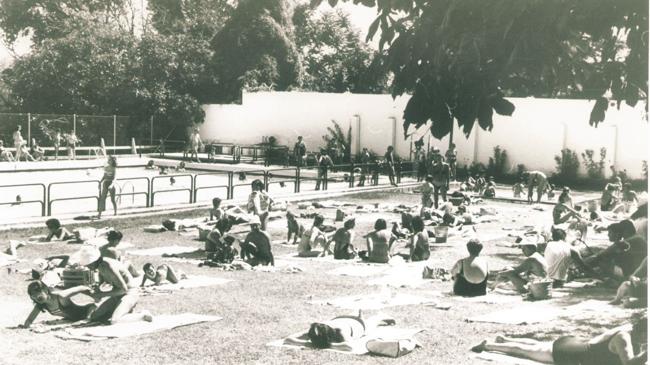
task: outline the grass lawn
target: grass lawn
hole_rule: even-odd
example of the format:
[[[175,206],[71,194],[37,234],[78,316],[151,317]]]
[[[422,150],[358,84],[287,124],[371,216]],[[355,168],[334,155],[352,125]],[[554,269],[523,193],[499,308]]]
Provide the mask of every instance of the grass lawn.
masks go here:
[[[1,363],[12,364],[67,363],[76,364],[131,364],[135,363],[168,364],[190,363],[251,364],[350,364],[371,362],[382,364],[475,364],[468,349],[485,338],[501,333],[516,335],[527,334],[539,339],[550,339],[562,334],[590,336],[619,323],[621,319],[603,318],[597,321],[556,320],[540,324],[516,326],[465,322],[466,317],[499,310],[507,305],[460,302],[447,297],[442,299],[453,306],[447,311],[419,305],[387,308],[381,311],[394,317],[399,327],[421,327],[427,330],[417,336],[423,347],[399,359],[346,355],[323,351],[300,351],[264,346],[268,342],[307,328],[311,322],[328,319],[347,312],[333,307],[306,303],[310,299],[321,299],[381,291],[381,287],[368,285],[369,278],[335,276],[327,273],[341,263],[312,261],[294,262],[305,270],[299,273],[243,271],[229,272],[183,263],[166,261],[161,257],[130,256],[131,261],[139,268],[146,262],[157,264],[165,262],[190,274],[207,275],[234,280],[221,286],[178,290],[170,295],[141,297],[137,309],[149,309],[154,315],[189,312],[222,316],[222,321],[194,325],[137,337],[89,343],[59,340],[52,333],[38,334],[25,330],[8,328],[23,322],[32,306],[26,292],[28,275],[0,271],[0,336]],[[142,231],[143,226],[160,223],[162,217],[144,217],[92,223],[96,228],[108,224],[124,232],[124,240],[132,243],[138,248],[178,245],[203,247],[203,243],[175,232],[149,234]],[[519,226],[539,221],[550,222],[552,206],[544,212],[535,211],[524,205],[501,203],[489,203],[500,212],[498,221],[478,225],[479,234],[500,231],[505,226]],[[27,261],[16,265],[17,269],[28,268],[33,259],[50,255],[72,253],[80,246],[59,243],[19,248],[19,256]],[[495,245],[495,241],[487,241],[482,255],[489,257],[491,271],[514,264],[521,259],[520,250]],[[366,193],[339,199],[366,204],[374,202],[415,204],[419,202],[419,195],[404,193]],[[466,255],[464,242],[453,247],[437,248],[432,251],[431,263],[435,266],[450,269],[456,260]],[[392,291],[426,296],[435,292],[450,292],[452,283],[431,283],[417,289],[399,288]],[[611,299],[616,290],[599,288],[582,291],[566,301],[578,301],[584,298]],[[370,230],[378,214],[357,214],[357,245],[362,243],[361,235]],[[14,230],[0,233],[0,242],[7,243],[9,239],[20,239],[43,231],[39,230]],[[272,221],[269,228],[274,240],[286,237],[285,220]],[[273,248],[276,258],[296,249],[275,244]],[[330,224],[335,216],[335,209],[321,209]],[[400,219],[397,213],[380,214],[390,220]],[[182,217],[201,216],[206,212],[183,213]],[[50,314],[43,314],[36,320],[51,319]],[[310,221],[302,220],[306,227]]]

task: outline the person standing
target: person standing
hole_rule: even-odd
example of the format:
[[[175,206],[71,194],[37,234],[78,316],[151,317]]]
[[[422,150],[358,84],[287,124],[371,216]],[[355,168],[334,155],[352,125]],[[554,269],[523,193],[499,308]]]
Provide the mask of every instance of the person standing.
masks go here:
[[[269,210],[272,203],[271,199],[265,191],[264,183],[261,180],[257,179],[251,183],[251,193],[249,196],[247,206],[248,212],[253,214],[259,218],[262,231],[266,231],[267,225],[268,224]]]
[[[66,142],[68,151],[68,155],[69,159],[74,160],[76,159],[76,145],[78,141],[77,137],[73,129],[73,131],[72,132],[66,135]]]
[[[104,167],[104,174],[100,183],[101,185],[100,196],[98,204],[98,219],[100,219],[102,213],[106,208],[106,200],[109,193],[110,193],[111,200],[114,210],[114,215],[117,215],[117,205],[115,197],[115,188],[113,184],[116,176],[116,171],[117,165],[116,160],[114,156],[109,156],[106,164]]]
[[[449,149],[445,152],[446,162],[450,168],[450,178],[454,180],[456,179],[456,168],[457,154],[456,145],[453,143],[451,143]]]
[[[364,147],[361,152],[359,160],[362,166],[360,167],[361,174],[359,178],[359,182],[357,186],[360,187],[365,186],[365,183],[370,170],[368,165],[370,162],[371,157],[369,152],[367,148],[365,147]]]
[[[55,160],[58,160],[59,151],[62,139],[61,132],[60,128],[57,128],[53,138],[53,143],[55,154]]]
[[[527,179],[528,195],[528,202],[531,203],[533,202],[533,190],[536,186],[537,190],[537,203],[540,203],[542,195],[546,189],[548,184],[546,175],[539,171],[528,171],[523,174],[523,178]]]
[[[416,164],[417,174],[417,181],[419,182],[423,180],[426,175],[426,154],[422,147],[422,144],[416,142],[416,149],[414,159]]]
[[[389,177],[390,184],[394,186],[398,186],[397,185],[395,181],[395,161],[394,152],[393,154],[394,149],[393,146],[388,146],[387,151],[384,156],[384,161],[386,165],[388,177]]]
[[[433,158],[434,158],[433,163],[431,167],[431,175],[433,178],[433,184],[434,206],[437,210],[438,206],[439,196],[440,194],[442,197],[443,201],[447,202],[446,193],[449,186],[450,172],[449,165],[442,160],[442,155],[434,153]]]
[[[327,183],[327,172],[334,164],[328,153],[322,150],[317,156],[318,172],[316,185],[315,190],[320,190],[321,186],[321,183],[323,183],[323,187],[325,190]]]
[[[190,136],[190,161],[192,161],[193,157],[196,156],[196,159],[198,163],[200,163],[199,154],[198,156],[199,151],[203,144],[203,143],[200,136],[198,128],[194,128],[192,133]]]
[[[16,130],[13,134],[13,136],[14,146],[16,150],[16,154],[15,158],[16,162],[21,160],[22,152],[22,146],[26,143],[21,134],[22,126],[18,125]]]
[[[303,138],[302,136],[298,136],[297,142],[295,143],[293,151],[296,166],[300,167],[304,166],[304,161],[306,154],[306,146],[304,142],[303,143]]]

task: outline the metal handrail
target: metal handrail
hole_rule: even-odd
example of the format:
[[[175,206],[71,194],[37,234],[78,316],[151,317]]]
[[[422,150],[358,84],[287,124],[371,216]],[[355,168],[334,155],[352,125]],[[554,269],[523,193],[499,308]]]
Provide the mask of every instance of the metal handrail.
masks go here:
[[[155,206],[154,205],[155,199],[155,195],[158,193],[172,192],[183,191],[188,191],[189,193],[189,202],[191,205],[192,201],[192,197],[193,193],[191,188],[180,188],[178,189],[170,189],[166,190],[154,191],[151,196],[151,207]]]
[[[192,184],[193,188],[193,202],[196,203],[197,199],[198,191],[201,190],[215,188],[221,188],[226,187],[226,199],[230,199],[230,186],[231,186],[233,171],[228,171],[226,175],[228,180],[227,181],[227,185],[211,185],[198,187],[197,182],[199,177],[208,175],[211,176],[220,176],[224,174],[216,172],[208,173],[202,173],[194,175]]]
[[[98,191],[101,191],[101,181],[95,179],[93,180],[69,181],[55,182],[48,184],[47,191],[47,215],[51,217],[51,206],[54,201],[67,200],[72,200],[77,199],[88,198],[90,197],[84,197],[64,198],[51,200],[51,188],[56,185],[70,185],[75,184],[94,183],[98,183]],[[99,199],[99,197],[96,198]]]
[[[146,181],[147,185],[147,191],[145,192],[137,192],[133,191],[132,195],[142,193],[146,194],[146,207],[149,207],[151,192],[152,187],[151,180],[149,177],[133,177],[131,178],[126,178],[116,179],[116,181],[138,181],[142,180]],[[119,196],[123,195],[127,195],[121,193],[120,192]],[[115,195],[118,196],[118,194]]]
[[[44,201],[38,200],[28,200],[30,201],[12,202],[6,202],[0,203],[0,206],[7,205],[20,205],[25,204],[40,203],[41,205],[41,212],[42,216],[45,216],[45,205]]]
[[[83,196],[81,197],[75,197],[63,198],[53,199],[48,201],[48,215],[50,215],[51,217],[52,211],[52,205],[54,202],[61,201],[77,200],[90,199],[96,199],[98,205],[99,201],[99,196]]]
[[[34,186],[38,186],[42,187],[43,194],[43,198],[41,202],[42,204],[42,216],[46,216],[47,213],[45,209],[47,198],[49,194],[49,192],[46,188],[45,184],[41,183],[27,183],[25,184],[18,184],[0,185],[0,189],[2,188],[21,187]],[[30,202],[28,203],[36,202],[40,202],[37,200],[32,200],[31,201],[21,202],[22,203]],[[14,204],[18,202],[16,202],[9,202],[9,204]],[[46,193],[47,190],[47,195]],[[4,205],[6,204],[1,204]]]
[[[190,196],[189,201],[190,205],[192,202],[193,192],[193,188],[194,176],[191,174],[182,174],[178,175],[167,175],[155,176],[151,178],[150,191],[151,200],[150,207],[154,207],[154,197],[156,193],[161,192],[185,191],[185,190],[189,191]],[[156,179],[169,179],[171,176],[176,178],[183,177],[190,177],[190,188],[170,189],[162,190],[158,191],[154,191],[154,183]]]

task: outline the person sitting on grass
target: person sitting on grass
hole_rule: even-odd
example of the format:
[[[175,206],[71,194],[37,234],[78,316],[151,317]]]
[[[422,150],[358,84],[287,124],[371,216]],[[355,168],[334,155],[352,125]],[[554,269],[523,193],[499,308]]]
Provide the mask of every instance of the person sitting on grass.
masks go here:
[[[460,190],[462,191],[466,191],[470,192],[475,190],[476,188],[476,179],[470,175],[469,174],[466,180],[461,186]]]
[[[77,294],[83,293],[90,294],[93,290],[88,286],[77,286],[62,290],[51,288],[40,281],[33,281],[28,285],[27,290],[29,297],[34,303],[34,307],[23,324],[18,328],[29,328],[41,312],[47,312],[54,316],[57,316],[70,321],[77,321],[87,319],[93,321],[99,319],[93,316],[96,306],[94,302],[88,303],[83,305],[75,303],[71,298]]]
[[[496,195],[496,185],[494,179],[494,177],[490,176],[486,185],[485,189],[483,193],[483,197],[490,198],[494,198]]]
[[[331,241],[327,243],[328,248],[332,241],[335,243],[334,248],[334,258],[338,260],[346,260],[353,259],[358,255],[352,243],[354,240],[354,230],[356,222],[354,217],[348,217],[345,221],[343,227],[337,230],[332,237]]]
[[[494,342],[485,340],[470,350],[479,353],[485,351],[498,352],[510,356],[527,359],[547,364],[618,365],[645,364],[647,360],[647,319],[645,314],[630,323],[611,329],[587,341],[582,340],[573,336],[562,336],[553,341],[543,342],[526,338],[512,338],[504,336],[497,336]]]
[[[143,267],[143,271],[144,273],[141,285],[141,287],[144,287],[147,280],[149,280],[153,282],[155,286],[161,285],[165,280],[173,284],[177,284],[181,280],[187,279],[187,276],[183,272],[176,270],[171,266],[166,264],[161,264],[156,268],[150,263],[146,263]]]
[[[647,226],[645,233],[637,234],[637,231],[632,220],[624,220],[607,226],[608,237],[612,244],[604,250],[595,255],[586,258],[585,263],[591,268],[599,268],[603,274],[616,280],[623,280],[631,275],[647,256]]]
[[[261,224],[259,217],[255,216],[250,219],[251,232],[248,233],[243,243],[241,243],[241,258],[252,266],[263,265],[269,265],[274,266],[274,258],[271,249],[271,238],[269,234],[263,230],[261,230]]]
[[[209,212],[210,214],[210,221],[215,220],[219,220],[223,217],[225,216],[225,211],[221,208],[221,204],[222,200],[220,198],[216,197],[211,201],[213,205]]]
[[[510,268],[498,273],[494,283],[491,285],[491,289],[495,289],[501,282],[511,282],[512,284],[519,293],[523,293],[527,292],[526,285],[535,279],[544,279],[547,275],[547,263],[544,257],[538,252],[536,243],[529,241],[524,241],[519,244],[523,253],[526,257],[519,265],[514,268]]]
[[[580,234],[579,238],[583,241],[586,237],[588,229],[588,222],[581,216],[580,212],[574,209],[572,205],[573,204],[570,195],[564,192],[560,195],[556,204],[553,209],[552,216],[553,214],[553,224],[556,225],[568,223],[568,228],[579,232]]]
[[[228,219],[224,217],[217,222],[213,230],[208,235],[206,239],[205,249],[207,254],[207,259],[219,263],[231,263],[237,255],[237,251],[232,246],[234,239],[232,236],[226,236],[226,233],[231,230],[231,225]]]
[[[133,313],[133,310],[137,304],[139,299],[139,292],[137,283],[124,264],[116,260],[102,257],[97,249],[90,247],[86,247],[80,252],[78,265],[85,266],[92,270],[97,270],[99,279],[98,287],[104,284],[108,284],[113,288],[109,291],[94,290],[91,294],[95,301],[100,303],[94,313],[95,318],[109,318],[108,321],[111,324],[144,320],[149,322],[153,320],[152,314],[147,311],[142,311],[138,313]]]
[[[488,262],[479,255],[483,248],[483,246],[478,239],[470,239],[466,245],[469,256],[457,261],[450,272],[454,281],[453,291],[454,295],[470,297],[486,295],[488,268]]]
[[[359,252],[359,256],[365,261],[377,263],[388,263],[391,257],[390,252],[393,244],[397,239],[387,227],[387,222],[382,218],[376,220],[373,231],[366,235],[367,251],[363,251]]]
[[[362,317],[362,313],[360,310],[357,316],[349,315],[338,316],[328,321],[312,323],[307,333],[309,340],[313,346],[319,349],[325,349],[338,346],[350,345],[350,341],[356,340],[366,336],[371,336],[378,326],[387,326],[396,324],[393,318],[382,316],[371,317],[366,319]]]
[[[49,218],[45,223],[48,230],[48,234],[44,240],[44,242],[59,241],[64,241],[69,240],[74,238],[74,235],[68,231],[65,227],[61,226],[61,224],[59,220],[55,218]]]
[[[139,277],[140,273],[131,262],[127,261],[125,258],[117,248],[123,238],[123,234],[119,231],[112,230],[107,233],[106,238],[108,242],[104,245],[99,248],[101,256],[117,260],[123,263],[128,269],[128,270],[133,277]]]
[[[618,213],[623,213],[628,214],[635,211],[637,208],[638,202],[638,198],[637,194],[631,187],[631,183],[625,183],[623,186],[621,196],[621,202],[616,207],[612,209],[613,212]]]
[[[482,196],[487,183],[484,176],[484,173],[480,173],[476,175],[474,191],[478,193],[478,194]]]
[[[647,307],[647,256],[637,269],[628,278],[628,280],[622,283],[617,290],[617,294],[611,304],[619,304],[623,303],[626,308],[638,308]]]
[[[429,241],[429,236],[426,230],[425,231],[424,223],[421,217],[416,217],[411,221],[411,225],[414,233],[410,239],[410,242],[408,246],[410,249],[410,261],[425,261],[429,259],[430,255]]]
[[[544,257],[547,265],[547,277],[553,280],[553,287],[556,288],[562,287],[567,280],[569,268],[573,262],[592,276],[594,272],[586,266],[579,251],[566,242],[566,232],[562,229],[553,227],[551,230],[552,240],[547,243],[544,253]]]
[[[298,245],[298,256],[303,257],[318,257],[321,253],[321,252],[313,250],[319,247],[323,247],[323,254],[325,253],[328,240],[327,234],[320,229],[324,223],[324,218],[321,214],[317,214],[314,218],[313,223],[311,228],[304,231]]]
[[[620,177],[616,176],[608,183],[606,185],[601,196],[601,211],[610,211],[617,206],[620,200],[619,198],[619,194],[622,189],[622,185]]]

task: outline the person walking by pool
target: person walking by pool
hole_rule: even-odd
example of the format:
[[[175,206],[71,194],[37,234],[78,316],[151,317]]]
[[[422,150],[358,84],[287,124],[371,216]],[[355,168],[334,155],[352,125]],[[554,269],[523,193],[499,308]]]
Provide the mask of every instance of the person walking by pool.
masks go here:
[[[294,145],[293,153],[296,166],[300,167],[304,166],[304,161],[306,154],[306,146],[303,140],[303,136],[298,136],[297,141]]]
[[[315,190],[321,190],[321,182],[323,185],[324,190],[328,182],[326,180],[328,171],[334,164],[330,156],[322,149],[317,156],[317,162],[318,166],[317,179]]]
[[[414,156],[414,160],[416,165],[417,173],[417,181],[420,182],[425,178],[426,174],[426,154],[423,148],[421,140],[415,143],[416,148]]]
[[[61,143],[62,137],[60,128],[57,128],[57,129],[52,138],[53,146],[54,148],[55,160],[58,160],[59,151]]]
[[[384,156],[384,161],[389,179],[391,185],[396,186],[397,186],[396,182],[395,181],[395,161],[394,150],[393,146],[388,146],[386,152]]]
[[[70,133],[65,135],[66,145],[67,143],[68,156],[70,160],[75,160],[76,158],[76,145],[79,141],[74,130]]]
[[[109,193],[114,210],[114,214],[117,215],[117,205],[115,197],[115,186],[113,185],[116,175],[117,162],[115,156],[109,156],[106,164],[104,167],[104,174],[100,183],[101,185],[100,196],[98,204],[98,219],[101,218],[101,214],[106,208],[106,200]]]
[[[365,183],[367,179],[370,169],[368,165],[370,162],[371,157],[369,152],[367,148],[365,147],[364,147],[361,152],[360,156],[359,157],[359,161],[362,165],[360,170],[361,172],[357,186],[360,187],[365,186]]]
[[[16,131],[14,131],[13,136],[14,146],[16,150],[16,154],[15,159],[17,161],[21,161],[22,152],[23,150],[23,146],[26,142],[23,138],[21,133],[22,127],[21,125],[18,125]]]
[[[537,203],[540,203],[542,196],[546,190],[548,185],[547,178],[545,174],[539,171],[526,171],[522,176],[527,179],[528,195],[528,202],[531,203],[533,202],[533,189],[537,189]]]
[[[272,203],[272,200],[265,191],[264,183],[261,180],[257,179],[251,183],[251,193],[249,196],[247,206],[248,212],[258,217],[260,221],[261,229],[265,232],[267,227],[270,207]]]
[[[433,192],[434,200],[434,206],[437,210],[438,206],[439,196],[441,195],[443,201],[447,201],[446,193],[448,189],[449,185],[450,173],[449,165],[442,160],[442,155],[434,153],[434,160],[431,169],[431,175],[433,179],[432,183],[434,188]]]
[[[196,156],[196,159],[198,163],[200,163],[199,154],[198,156],[199,151],[203,145],[203,143],[200,136],[198,128],[194,128],[192,133],[190,136],[190,161],[192,161],[193,157]]]
[[[445,152],[446,162],[450,168],[450,178],[454,180],[456,179],[456,170],[457,154],[456,145],[453,143],[451,143],[448,150]]]

